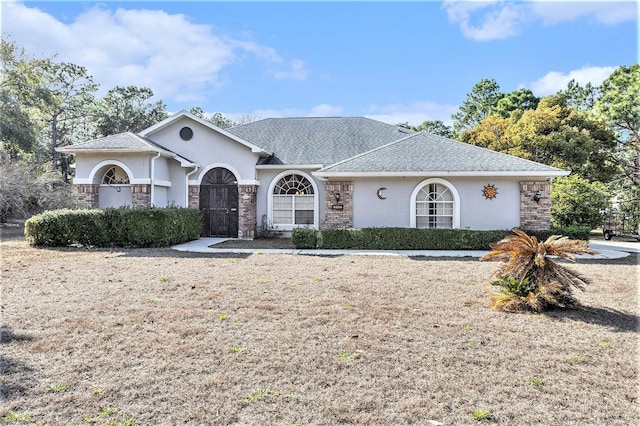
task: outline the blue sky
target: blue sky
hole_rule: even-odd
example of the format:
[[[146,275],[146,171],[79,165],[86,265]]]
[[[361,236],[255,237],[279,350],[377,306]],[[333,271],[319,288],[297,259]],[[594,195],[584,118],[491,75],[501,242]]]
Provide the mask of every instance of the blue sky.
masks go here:
[[[484,78],[494,78],[505,93],[525,86],[541,97],[565,88],[569,79],[599,85],[616,67],[638,62],[638,3],[634,1],[611,2],[509,1],[469,2],[452,1],[374,2],[286,2],[145,1],[141,2],[61,2],[1,1],[2,34],[36,57],[57,55],[57,59],[85,66],[104,92],[117,85],[149,86],[172,112],[199,106],[209,113],[220,112],[231,119],[248,114],[255,118],[302,116],[366,116],[392,124],[407,122],[415,126],[426,120],[441,120],[448,123],[475,83]]]

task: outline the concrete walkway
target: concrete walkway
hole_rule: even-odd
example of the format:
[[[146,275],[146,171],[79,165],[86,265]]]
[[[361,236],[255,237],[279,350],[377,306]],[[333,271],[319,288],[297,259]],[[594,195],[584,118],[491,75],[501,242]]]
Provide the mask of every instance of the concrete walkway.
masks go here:
[[[274,253],[304,255],[330,256],[347,255],[405,256],[410,257],[462,257],[479,258],[486,254],[489,250],[461,250],[457,251],[437,250],[392,250],[388,251],[366,250],[339,250],[285,249],[258,249],[218,248],[214,245],[230,240],[223,238],[201,238],[197,240],[173,246],[172,249],[184,252],[223,254],[235,253],[240,254]],[[597,256],[583,255],[578,255],[577,258],[592,259],[615,259],[629,256],[629,252],[640,252],[640,244],[636,243],[616,244],[610,244],[604,241],[590,244],[590,248],[599,252]]]

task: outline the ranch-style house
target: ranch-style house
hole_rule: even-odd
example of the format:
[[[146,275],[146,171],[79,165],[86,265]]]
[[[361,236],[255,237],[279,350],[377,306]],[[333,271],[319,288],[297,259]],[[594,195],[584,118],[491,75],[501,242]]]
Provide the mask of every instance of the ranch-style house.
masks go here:
[[[389,227],[456,228],[486,230],[520,228],[534,230],[550,228],[550,191],[553,177],[568,175],[567,171],[427,133],[416,132],[363,117],[293,118],[270,118],[226,129],[222,129],[186,111],[182,111],[139,133],[122,133],[58,149],[60,153],[74,154],[76,166],[74,184],[86,208],[130,206],[181,206],[201,209],[205,219],[202,236],[253,238],[266,230],[290,231],[295,227],[329,228],[336,227]]]

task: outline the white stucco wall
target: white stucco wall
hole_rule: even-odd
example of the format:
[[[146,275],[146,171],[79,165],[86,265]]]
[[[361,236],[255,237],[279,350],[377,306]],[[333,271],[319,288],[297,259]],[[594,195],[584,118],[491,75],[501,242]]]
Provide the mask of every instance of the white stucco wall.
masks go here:
[[[184,117],[147,136],[160,145],[201,166],[196,174],[189,176],[192,184],[199,183],[208,170],[215,167],[224,167],[234,172],[240,183],[254,182],[256,178],[255,166],[259,157],[257,153],[252,153],[251,149],[199,123]],[[194,136],[187,142],[180,138],[179,132],[185,126],[191,128]]]
[[[166,187],[162,187],[156,186],[154,189],[154,204],[155,206],[163,208],[168,206],[168,188]]]
[[[422,179],[404,178],[384,178],[382,179],[360,179],[354,180],[353,195],[353,227],[357,228],[372,227],[409,227],[410,195],[414,188]],[[381,193],[387,198],[382,200],[377,197],[377,190],[383,188],[388,188]]]
[[[510,179],[506,178],[493,179],[479,178],[445,178],[445,180],[455,187],[460,197],[460,228],[476,229],[481,230],[508,229],[519,226],[520,218],[520,208],[519,179],[515,178]],[[366,227],[409,227],[411,215],[411,196],[414,190],[426,178],[381,178],[377,179],[354,179],[353,210],[353,226],[357,228]],[[495,199],[487,200],[482,194],[482,188],[488,184],[494,184],[498,190],[498,195]],[[388,188],[383,191],[384,200],[379,199],[377,195],[378,188]]]
[[[74,183],[79,184],[85,184],[100,183],[105,171],[112,165],[119,165],[129,172],[129,178],[131,183],[149,183],[149,167],[151,155],[146,153],[140,154],[133,154],[123,153],[118,155],[114,154],[99,155],[97,154],[76,154],[76,169]]]
[[[461,215],[460,228],[465,228],[482,230],[509,229],[520,226],[520,195],[519,178],[507,179],[460,178],[451,181],[458,189],[461,201]],[[493,199],[486,199],[482,193],[483,187],[489,184],[495,185],[498,192],[497,197]]]
[[[155,172],[154,170],[155,179],[158,180],[165,181],[165,182],[170,180],[169,165],[170,162],[175,162],[175,160],[167,157],[162,156],[154,160],[154,166]]]
[[[186,196],[187,192],[186,181],[186,174],[193,169],[181,167],[176,161],[169,163],[168,171],[169,179],[171,182],[171,187],[167,189],[167,204],[186,208],[187,204]]]
[[[115,187],[101,186],[99,192],[99,208],[105,208],[131,206],[132,204],[132,197],[131,186],[127,186]],[[119,193],[117,190],[119,188]]]

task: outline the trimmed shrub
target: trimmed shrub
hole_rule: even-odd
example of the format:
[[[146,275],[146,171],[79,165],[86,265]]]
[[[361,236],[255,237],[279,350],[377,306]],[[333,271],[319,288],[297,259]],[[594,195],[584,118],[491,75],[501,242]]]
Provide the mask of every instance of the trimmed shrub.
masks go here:
[[[295,247],[301,249],[316,249],[318,242],[317,233],[314,229],[306,228],[295,228],[292,232],[292,241]]]
[[[588,241],[590,238],[591,228],[588,226],[570,226],[568,227],[561,227],[553,228],[549,230],[541,231],[526,231],[526,233],[532,236],[536,236],[539,241],[543,242],[551,236],[556,235],[565,236],[569,239],[574,240],[581,240]]]
[[[487,250],[491,244],[501,240],[511,233],[511,230],[484,230],[446,229],[382,228],[340,229],[324,229],[313,233],[316,239],[316,246],[320,249],[348,249],[371,250]],[[587,227],[570,227],[541,231],[530,232],[531,235],[536,235],[542,242],[552,235],[561,235],[573,239],[588,240],[590,231]],[[296,248],[314,248],[309,245],[302,245],[302,239],[298,240],[294,238],[293,243]],[[297,234],[295,229],[293,235]]]
[[[163,247],[199,238],[202,225],[201,213],[197,209],[175,208],[119,208],[100,210],[64,210],[48,211],[32,217],[25,222],[25,234],[29,243],[36,246],[69,246],[74,245],[104,247],[110,246],[127,247]]]

